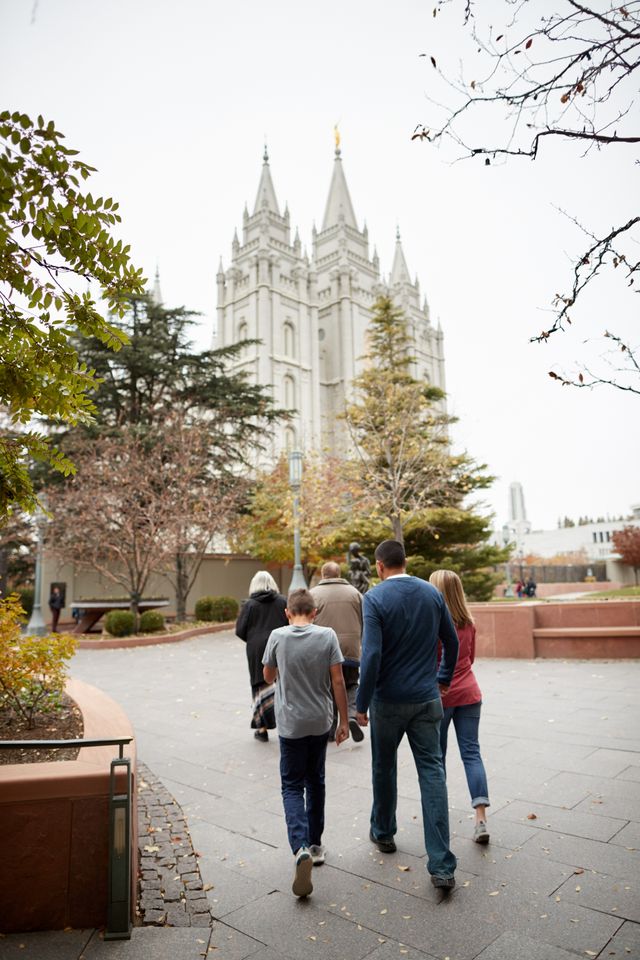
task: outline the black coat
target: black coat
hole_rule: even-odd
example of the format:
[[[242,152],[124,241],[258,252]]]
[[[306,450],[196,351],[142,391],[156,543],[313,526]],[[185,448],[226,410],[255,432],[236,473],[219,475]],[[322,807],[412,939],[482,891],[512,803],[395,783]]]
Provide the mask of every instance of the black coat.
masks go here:
[[[235,628],[236,635],[245,642],[251,683],[253,687],[264,683],[262,659],[271,630],[289,624],[285,614],[286,598],[274,591],[262,591],[253,594],[243,604]]]

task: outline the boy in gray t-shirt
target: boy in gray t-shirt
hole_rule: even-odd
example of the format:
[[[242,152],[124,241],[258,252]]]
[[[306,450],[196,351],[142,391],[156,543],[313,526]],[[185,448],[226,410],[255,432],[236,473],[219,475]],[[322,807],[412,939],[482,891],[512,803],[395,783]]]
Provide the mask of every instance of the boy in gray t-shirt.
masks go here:
[[[339,721],[335,736],[337,746],[348,737],[348,713],[346,693],[341,665],[343,658],[334,629],[314,625],[315,603],[307,589],[297,589],[289,594],[286,612],[290,625],[272,630],[262,659],[264,678],[267,683],[276,682],[275,711],[280,743],[280,766],[282,794],[289,841],[295,858],[295,871],[292,889],[295,896],[308,896],[312,891],[311,872],[313,866],[324,863],[324,850],[321,843],[324,824],[326,750],[333,712],[332,690],[338,707]]]

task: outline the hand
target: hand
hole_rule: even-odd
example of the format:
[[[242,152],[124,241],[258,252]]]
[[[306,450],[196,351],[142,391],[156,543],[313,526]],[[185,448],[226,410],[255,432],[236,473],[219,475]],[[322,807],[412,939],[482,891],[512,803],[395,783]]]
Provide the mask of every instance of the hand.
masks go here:
[[[337,746],[349,737],[349,731],[347,723],[341,723],[336,727],[335,738],[336,747]]]
[[[369,721],[368,719],[368,715],[365,713],[356,712],[356,720],[359,726],[364,727],[368,726]]]
[[[450,685],[438,684],[439,688],[440,695],[443,696],[449,691],[450,687]]]

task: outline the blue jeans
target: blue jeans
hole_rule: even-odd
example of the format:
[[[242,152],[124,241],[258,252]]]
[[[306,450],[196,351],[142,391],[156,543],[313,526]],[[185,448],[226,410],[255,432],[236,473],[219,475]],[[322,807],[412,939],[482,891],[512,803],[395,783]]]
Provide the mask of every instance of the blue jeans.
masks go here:
[[[422,703],[395,703],[379,701],[372,702],[370,712],[372,762],[373,804],[371,816],[371,831],[374,838],[381,840],[391,839],[397,831],[396,813],[397,799],[397,752],[399,744],[406,733],[414,758],[420,784],[425,845],[428,855],[427,868],[430,874],[445,877],[453,877],[457,862],[449,846],[449,825],[447,788],[440,747],[440,722],[443,712],[440,698]]]
[[[443,761],[443,765],[446,759],[448,730],[449,724],[453,721],[461,757],[463,762],[471,799],[472,807],[489,805],[487,778],[480,751],[478,735],[481,710],[481,702],[473,704],[445,708],[440,730],[440,739]]]
[[[320,845],[324,827],[325,785],[325,762],[328,736],[328,732],[320,736],[310,736],[294,739],[280,737],[280,762],[281,788],[289,841],[293,854],[301,848],[313,845]]]

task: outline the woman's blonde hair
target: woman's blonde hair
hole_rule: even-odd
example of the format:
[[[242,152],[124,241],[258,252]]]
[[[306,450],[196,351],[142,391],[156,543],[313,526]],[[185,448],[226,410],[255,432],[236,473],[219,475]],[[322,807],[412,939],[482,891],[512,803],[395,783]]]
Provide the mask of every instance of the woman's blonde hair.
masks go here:
[[[474,624],[474,620],[468,607],[461,580],[455,572],[448,570],[437,570],[431,574],[429,580],[442,594],[456,626],[461,627]]]
[[[268,571],[258,571],[252,579],[249,588],[249,595],[259,592],[270,591],[278,592],[278,587],[276,582],[272,576]]]

